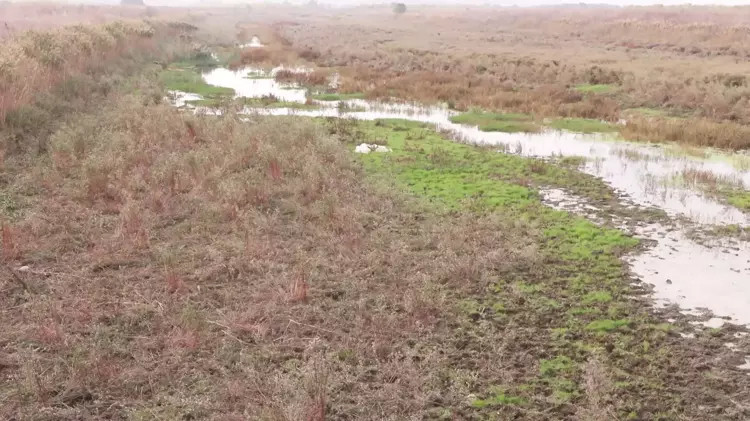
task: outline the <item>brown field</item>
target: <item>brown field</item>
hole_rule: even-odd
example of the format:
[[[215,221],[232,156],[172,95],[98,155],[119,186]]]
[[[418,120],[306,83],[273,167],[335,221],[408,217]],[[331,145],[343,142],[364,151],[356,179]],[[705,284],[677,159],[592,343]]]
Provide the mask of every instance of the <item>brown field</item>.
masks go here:
[[[302,17],[288,16],[275,27],[281,36],[320,65],[341,68],[345,90],[366,92],[370,97],[396,97],[429,103],[444,102],[460,109],[480,107],[496,110],[529,112],[540,116],[571,116],[618,121],[626,110],[648,108],[683,119],[683,124],[701,123],[680,133],[681,142],[739,148],[750,146],[744,127],[750,123],[750,87],[746,76],[750,71],[750,8],[663,7],[614,9],[416,8],[396,18],[386,6],[330,12],[321,12]],[[649,123],[640,122],[628,130],[636,138],[675,138],[660,117],[648,116]],[[606,85],[604,92],[585,90],[587,85]]]

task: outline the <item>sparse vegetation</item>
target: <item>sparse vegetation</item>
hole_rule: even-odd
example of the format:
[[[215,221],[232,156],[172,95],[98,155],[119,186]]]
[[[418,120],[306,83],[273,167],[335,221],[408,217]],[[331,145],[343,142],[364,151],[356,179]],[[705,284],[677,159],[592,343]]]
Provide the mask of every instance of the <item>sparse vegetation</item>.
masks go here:
[[[569,118],[565,119],[558,119],[554,120],[549,124],[552,128],[571,131],[584,133],[607,132],[616,132],[619,128],[614,124],[592,119]]]
[[[539,130],[539,126],[534,122],[531,116],[523,114],[491,113],[480,111],[469,111],[471,112],[462,113],[451,118],[451,122],[478,126],[481,131],[495,131],[512,133],[515,132],[534,132]]]
[[[353,99],[360,99],[364,98],[364,94],[355,92],[353,93],[321,93],[312,95],[312,99],[323,101],[343,101]]]
[[[227,97],[231,98],[234,93],[234,89],[212,86],[204,82],[200,74],[187,69],[175,68],[161,72],[160,79],[167,89],[185,92],[189,92],[198,94],[208,99],[218,99]]]

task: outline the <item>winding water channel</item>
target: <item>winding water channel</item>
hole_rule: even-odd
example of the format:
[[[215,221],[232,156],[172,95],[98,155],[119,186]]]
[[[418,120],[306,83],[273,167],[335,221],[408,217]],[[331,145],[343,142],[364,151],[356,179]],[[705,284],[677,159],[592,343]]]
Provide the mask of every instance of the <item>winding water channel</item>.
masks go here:
[[[452,123],[449,118],[457,113],[444,108],[397,103],[386,103],[347,99],[343,108],[338,101],[318,102],[320,109],[274,108],[245,108],[244,114],[322,116],[371,120],[385,118],[407,119],[431,124],[457,141],[476,144],[496,146],[502,152],[541,158],[576,157],[586,158],[580,170],[602,179],[614,189],[628,206],[659,209],[668,215],[667,221],[649,224],[619,216],[615,223],[638,237],[651,241],[652,246],[644,252],[626,258],[632,270],[641,280],[652,285],[654,299],[661,304],[678,304],[683,311],[695,314],[708,311],[721,319],[711,319],[714,325],[729,321],[750,326],[750,242],[730,238],[715,238],[705,241],[696,241],[687,232],[723,225],[750,226],[750,214],[727,204],[690,183],[684,182],[685,174],[707,174],[745,189],[750,189],[750,155],[704,149],[685,151],[675,146],[627,142],[602,134],[583,134],[553,130],[530,134],[516,133],[484,132],[475,127]],[[202,75],[207,84],[235,89],[237,97],[258,98],[272,96],[281,101],[304,103],[307,97],[306,90],[280,84],[271,78],[257,78],[260,70],[247,68],[239,71],[218,68]],[[545,203],[556,208],[578,213],[595,219],[596,206],[561,190],[551,189],[542,191]],[[183,106],[196,95],[173,92],[174,105]],[[194,112],[213,113],[217,110],[198,107]]]

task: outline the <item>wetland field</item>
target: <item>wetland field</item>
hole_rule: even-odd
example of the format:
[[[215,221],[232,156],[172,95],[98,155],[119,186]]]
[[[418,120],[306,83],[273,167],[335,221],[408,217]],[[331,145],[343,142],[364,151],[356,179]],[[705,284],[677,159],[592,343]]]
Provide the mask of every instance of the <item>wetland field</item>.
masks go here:
[[[0,15],[8,18],[0,44],[0,420],[748,420],[750,411],[750,7],[538,7],[376,5],[336,8],[313,4],[199,8],[34,5],[0,3]]]

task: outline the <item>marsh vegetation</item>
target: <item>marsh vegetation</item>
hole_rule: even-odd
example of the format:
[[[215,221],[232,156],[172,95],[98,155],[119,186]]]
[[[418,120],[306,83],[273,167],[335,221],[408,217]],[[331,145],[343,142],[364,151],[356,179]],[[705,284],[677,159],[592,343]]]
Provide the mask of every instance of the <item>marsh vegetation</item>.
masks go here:
[[[643,46],[642,40],[673,32],[696,37],[718,33],[716,26],[690,26],[697,12],[719,24],[743,25],[742,16],[719,9],[687,9],[675,17],[660,9],[610,11],[411,8],[400,13],[388,6],[347,10],[345,22],[321,7],[190,10],[178,19],[82,26],[15,35],[2,46],[15,53],[0,63],[0,82],[10,93],[2,103],[0,323],[0,419],[243,419],[324,421],[341,419],[738,420],[750,418],[750,378],[743,369],[750,350],[745,324],[750,322],[741,277],[750,274],[746,259],[750,177],[744,148],[745,117],[729,118],[712,100],[739,104],[744,78],[705,74],[679,90],[653,74],[613,58],[626,50],[637,62],[654,53],[701,62],[743,57],[742,32],[680,51],[681,37],[667,38],[673,45]],[[515,58],[507,46],[541,39],[611,58],[611,69],[579,54],[572,63]],[[638,99],[647,91],[670,88],[672,99]],[[426,34],[414,34],[414,19],[430,19]],[[355,154],[364,143],[384,152]],[[530,47],[521,55],[532,58],[540,50]],[[697,313],[698,306],[726,314]],[[585,30],[577,23],[598,16]],[[719,94],[710,101],[695,92]],[[672,299],[665,308],[653,300]]]

